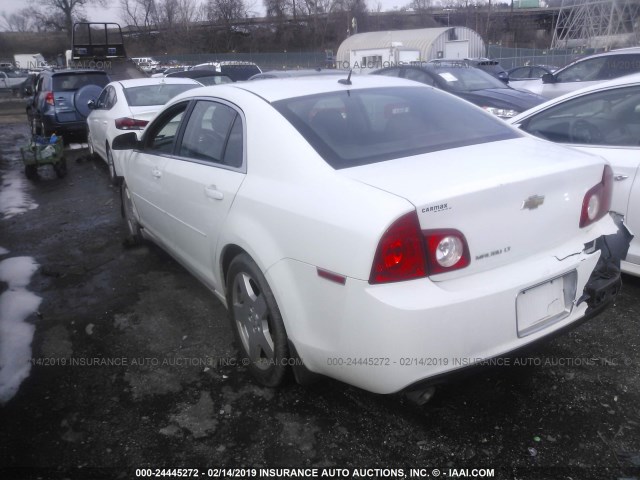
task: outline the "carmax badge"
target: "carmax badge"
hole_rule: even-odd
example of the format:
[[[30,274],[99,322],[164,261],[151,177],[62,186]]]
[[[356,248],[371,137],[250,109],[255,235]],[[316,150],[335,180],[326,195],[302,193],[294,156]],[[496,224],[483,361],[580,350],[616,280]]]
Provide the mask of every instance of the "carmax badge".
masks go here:
[[[523,201],[521,208],[521,210],[524,209],[528,209],[532,210],[537,208],[544,203],[544,196],[537,195],[533,195]]]

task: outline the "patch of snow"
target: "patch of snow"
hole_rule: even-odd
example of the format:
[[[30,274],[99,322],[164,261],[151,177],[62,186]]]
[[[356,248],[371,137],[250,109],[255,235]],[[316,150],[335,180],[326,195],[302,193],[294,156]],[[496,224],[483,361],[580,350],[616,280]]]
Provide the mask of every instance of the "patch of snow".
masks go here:
[[[11,170],[4,174],[2,180],[2,187],[0,190],[0,211],[6,220],[7,219],[38,207],[38,204],[26,193],[27,182],[20,170]]]
[[[76,150],[86,148],[88,148],[88,144],[86,143],[71,143],[68,145],[68,149],[72,150]]]
[[[24,321],[37,310],[42,299],[26,289],[34,272],[38,269],[38,264],[30,257],[15,257],[0,261],[0,280],[8,283],[9,288],[0,295],[0,404],[6,403],[16,394],[21,383],[29,375],[31,367],[31,344],[35,329],[33,325]]]
[[[0,247],[0,255],[4,255],[10,252],[6,249],[2,247]]]

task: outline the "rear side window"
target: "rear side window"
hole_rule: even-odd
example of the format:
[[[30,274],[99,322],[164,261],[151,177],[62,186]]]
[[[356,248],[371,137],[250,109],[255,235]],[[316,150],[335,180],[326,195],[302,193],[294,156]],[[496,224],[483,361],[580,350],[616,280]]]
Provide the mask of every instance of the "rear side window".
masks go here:
[[[463,146],[516,138],[520,135],[501,121],[458,99],[436,90],[420,87],[394,87],[334,92],[283,100],[273,103],[274,107],[297,129],[326,161],[335,168],[345,168]]]
[[[100,73],[91,73],[77,74],[71,73],[69,74],[61,74],[53,76],[53,91],[75,91],[87,85],[97,85],[104,88],[109,82],[107,75]]]

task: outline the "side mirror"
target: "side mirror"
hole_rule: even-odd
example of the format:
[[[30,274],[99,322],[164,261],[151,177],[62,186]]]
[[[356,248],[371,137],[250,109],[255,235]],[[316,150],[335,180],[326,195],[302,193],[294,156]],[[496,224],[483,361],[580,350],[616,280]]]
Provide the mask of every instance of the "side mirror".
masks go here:
[[[88,108],[92,110],[96,108],[96,104],[94,100],[92,99],[93,100],[89,100],[87,103]]]
[[[556,83],[556,78],[553,74],[549,73],[545,73],[541,78],[542,79],[542,83],[547,84],[551,84]]]
[[[131,150],[139,148],[139,143],[137,135],[135,132],[129,132],[115,137],[112,143],[112,150]]]

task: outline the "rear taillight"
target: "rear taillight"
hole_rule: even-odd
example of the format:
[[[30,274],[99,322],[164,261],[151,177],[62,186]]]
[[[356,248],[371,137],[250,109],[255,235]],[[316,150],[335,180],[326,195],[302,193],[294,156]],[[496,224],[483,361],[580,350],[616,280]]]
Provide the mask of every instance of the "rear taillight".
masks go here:
[[[47,92],[46,91],[45,102],[46,103],[53,106],[55,104],[53,92],[49,92],[51,91]]]
[[[426,276],[426,259],[422,235],[416,211],[413,211],[401,217],[390,226],[381,238],[375,255],[369,283],[374,284],[395,282],[409,280]]]
[[[462,233],[456,230],[450,229],[441,229],[439,230],[428,230],[423,232],[426,241],[427,249],[427,262],[429,275],[443,273],[463,268],[470,264],[469,250],[466,239]]]
[[[464,268],[470,264],[469,250],[465,237],[461,232],[451,229],[426,230],[421,231],[417,214],[415,210],[401,217],[389,227],[382,237],[378,245],[369,281],[370,284],[375,284],[405,281]]]
[[[115,120],[115,125],[117,129],[124,130],[142,130],[149,122],[145,120],[136,119],[132,118],[124,117],[123,118],[119,118]]]
[[[613,171],[609,165],[605,165],[603,175],[601,182],[590,189],[586,194],[583,200],[579,226],[583,228],[595,222],[600,219],[609,212],[611,204],[613,185]]]

